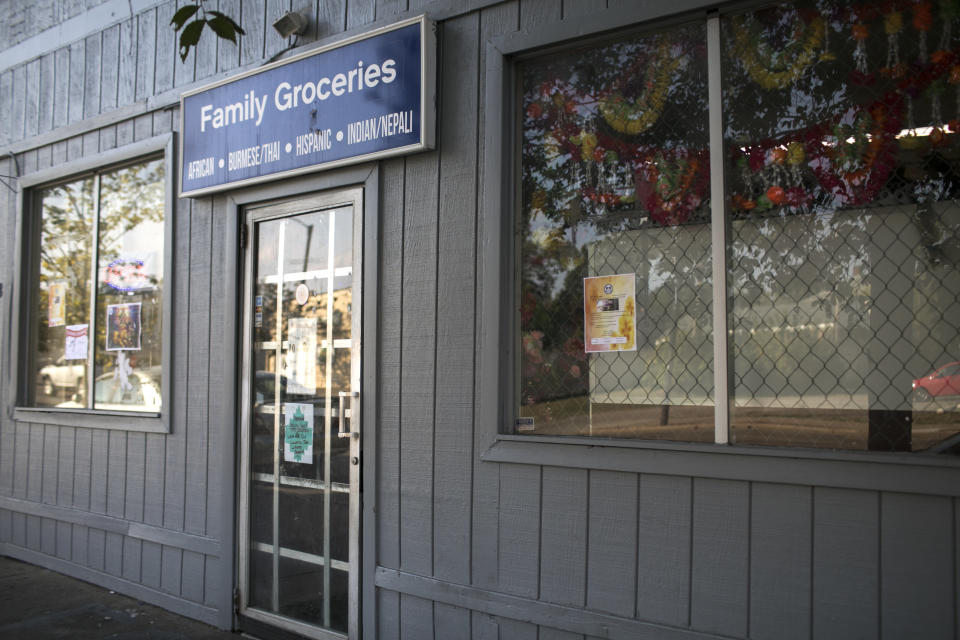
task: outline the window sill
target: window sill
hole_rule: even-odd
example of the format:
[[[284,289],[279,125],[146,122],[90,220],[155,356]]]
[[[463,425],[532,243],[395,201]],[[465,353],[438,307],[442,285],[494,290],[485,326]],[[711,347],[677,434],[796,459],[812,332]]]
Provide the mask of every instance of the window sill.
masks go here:
[[[18,422],[89,428],[106,429],[153,433],[169,433],[169,428],[163,413],[104,411],[81,409],[64,409],[17,407],[14,411],[14,420]]]
[[[956,456],[868,452],[845,452],[829,450],[798,449],[710,444],[697,444],[562,437],[501,435],[481,457],[482,461],[670,475],[856,489],[903,492],[958,497],[960,493],[960,465]]]

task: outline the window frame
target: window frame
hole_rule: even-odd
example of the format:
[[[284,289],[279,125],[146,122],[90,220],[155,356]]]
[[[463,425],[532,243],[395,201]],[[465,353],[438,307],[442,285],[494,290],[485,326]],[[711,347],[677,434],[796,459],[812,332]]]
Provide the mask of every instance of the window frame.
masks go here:
[[[174,276],[173,251],[176,207],[175,134],[170,133],[143,140],[90,157],[65,163],[21,177],[17,205],[16,236],[16,256],[12,298],[15,308],[12,316],[11,383],[15,404],[13,419],[19,422],[158,433],[169,433],[172,407],[172,333]],[[41,204],[37,195],[42,188],[143,161],[162,158],[164,163],[164,262],[163,275],[161,347],[162,367],[161,391],[162,403],[160,412],[119,411],[90,408],[76,409],[26,406],[31,378],[29,374],[33,340],[32,294],[37,278],[35,263],[39,233],[39,208]]]
[[[532,31],[503,34],[487,41],[481,80],[485,126],[482,135],[482,185],[478,231],[478,294],[477,397],[491,400],[479,403],[477,413],[482,461],[697,476],[739,480],[793,481],[849,488],[903,490],[944,495],[960,495],[960,488],[950,488],[946,483],[960,468],[955,457],[894,452],[852,451],[786,446],[741,445],[729,442],[730,376],[727,276],[728,271],[727,238],[729,227],[725,210],[723,164],[710,174],[711,202],[714,334],[727,337],[714,343],[715,368],[715,436],[713,444],[674,441],[515,434],[514,428],[516,385],[519,363],[519,329],[515,311],[517,251],[520,196],[520,152],[519,65],[526,59],[628,33],[641,34],[696,20],[706,22],[708,55],[708,83],[711,157],[722,157],[722,135],[720,47],[720,18],[724,15],[771,4],[767,2],[731,2],[718,9],[715,4],[694,0],[680,7],[667,1],[640,7],[625,7],[614,15],[597,14],[570,21],[551,23]],[[911,469],[909,477],[888,475],[889,464]]]

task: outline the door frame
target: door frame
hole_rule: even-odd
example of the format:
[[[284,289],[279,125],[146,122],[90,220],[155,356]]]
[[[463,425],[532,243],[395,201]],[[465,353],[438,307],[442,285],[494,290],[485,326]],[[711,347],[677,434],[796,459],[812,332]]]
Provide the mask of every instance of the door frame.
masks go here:
[[[228,218],[226,246],[234,248],[225,252],[222,295],[224,304],[222,348],[225,380],[231,381],[232,397],[224,402],[224,412],[220,420],[210,419],[222,437],[222,452],[232,452],[232,464],[226,460],[221,468],[222,504],[220,560],[216,581],[219,585],[217,604],[222,628],[238,628],[236,593],[239,582],[239,527],[240,485],[243,471],[240,466],[240,428],[242,393],[244,266],[245,249],[240,244],[244,207],[252,205],[352,187],[363,189],[361,274],[356,282],[366,294],[362,301],[361,320],[360,385],[364,392],[358,400],[361,414],[366,417],[361,423],[360,508],[359,638],[374,638],[376,629],[375,569],[376,565],[376,494],[378,354],[378,316],[380,172],[378,163],[357,166],[264,184],[213,196],[212,213]],[[203,206],[203,199],[194,202],[194,207]]]

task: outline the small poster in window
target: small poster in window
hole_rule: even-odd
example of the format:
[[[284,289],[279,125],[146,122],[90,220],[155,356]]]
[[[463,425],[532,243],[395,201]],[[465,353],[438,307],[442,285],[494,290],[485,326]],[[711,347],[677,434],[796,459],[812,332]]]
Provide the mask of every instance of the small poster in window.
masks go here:
[[[70,325],[66,327],[65,336],[65,354],[64,358],[67,360],[86,360],[88,353],[88,325],[85,324],[81,325]]]
[[[48,327],[56,327],[65,325],[65,301],[67,290],[67,281],[55,281],[48,284]]]
[[[288,394],[301,394],[312,395],[316,393],[317,351],[317,317],[308,318],[292,318],[288,320],[287,349],[285,356],[285,375],[287,379],[287,385],[286,390]]]
[[[312,464],[312,457],[314,433],[314,423],[313,406],[309,404],[286,403],[284,411],[284,461],[308,464]]]
[[[141,349],[141,302],[108,305],[106,312],[106,351],[136,351]]]
[[[584,343],[586,352],[629,351],[636,351],[636,339],[635,273],[584,278],[584,313],[585,327]]]

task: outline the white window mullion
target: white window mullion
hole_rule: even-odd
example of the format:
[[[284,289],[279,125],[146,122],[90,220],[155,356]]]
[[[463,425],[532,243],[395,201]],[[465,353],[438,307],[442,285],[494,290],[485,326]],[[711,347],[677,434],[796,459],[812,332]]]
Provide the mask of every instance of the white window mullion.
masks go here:
[[[730,409],[728,337],[726,249],[727,225],[725,213],[723,128],[722,115],[720,17],[712,14],[707,21],[709,124],[711,207],[711,224],[712,238],[711,247],[713,290],[714,381],[715,421],[715,443],[726,445],[729,441],[729,423]]]

